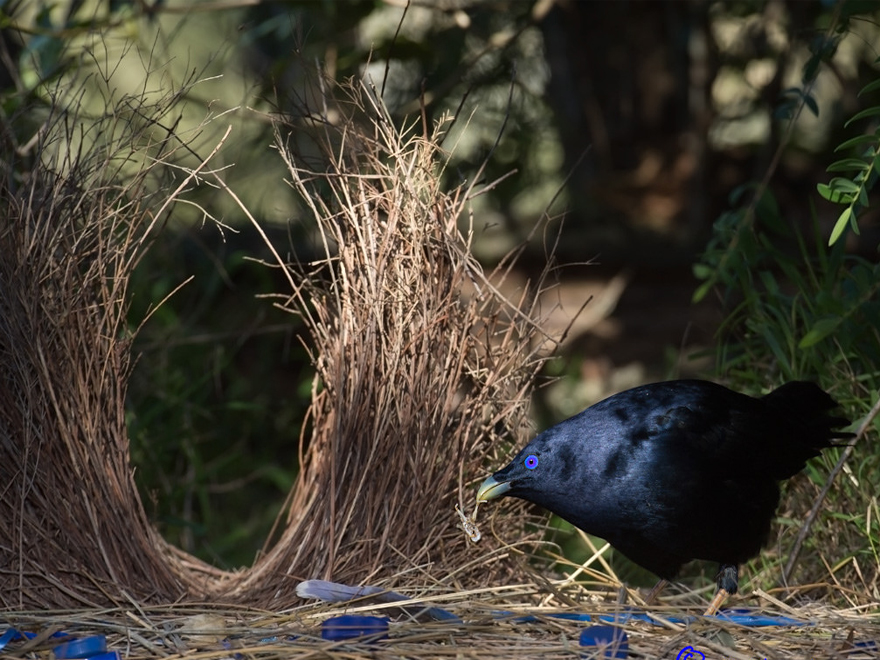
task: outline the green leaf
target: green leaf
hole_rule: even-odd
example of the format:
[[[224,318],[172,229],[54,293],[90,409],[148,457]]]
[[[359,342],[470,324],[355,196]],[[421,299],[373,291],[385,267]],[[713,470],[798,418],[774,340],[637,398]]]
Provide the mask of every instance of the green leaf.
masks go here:
[[[858,220],[856,212],[853,210],[850,215],[850,225],[855,234],[859,236],[860,232],[857,220]]]
[[[833,163],[826,168],[826,172],[858,171],[862,171],[870,167],[870,164],[858,158],[846,158]]]
[[[834,149],[835,152],[843,151],[852,147],[864,144],[869,144],[876,145],[880,141],[876,135],[859,135],[843,142]]]
[[[771,328],[761,328],[761,334],[764,341],[775,357],[779,366],[785,368],[785,365],[788,364],[788,358],[777,338],[772,332]]]
[[[823,198],[830,202],[838,204],[845,204],[849,205],[853,199],[853,195],[850,193],[846,193],[832,189],[830,185],[819,183],[821,184],[817,184],[817,191]]]
[[[780,214],[778,206],[774,195],[767,190],[764,193],[758,201],[756,205],[756,213],[763,219],[770,217],[778,218]]]
[[[702,263],[695,263],[692,268],[692,272],[697,279],[704,280],[710,278],[714,272],[714,269],[706,264]]]
[[[816,77],[819,66],[821,62],[822,53],[817,53],[818,56],[814,56],[808,59],[804,65],[801,80],[804,86],[808,86]]]
[[[858,95],[861,96],[865,94],[869,93],[878,89],[880,89],[880,78],[879,78],[864,86]]]
[[[778,294],[779,288],[773,275],[770,271],[762,270],[759,274],[763,284],[766,290],[773,295]]]
[[[824,339],[835,331],[842,321],[841,317],[833,316],[835,317],[826,317],[819,319],[801,340],[797,347],[801,349],[807,348],[816,344]]]
[[[817,186],[817,192],[825,199],[830,202],[838,204],[845,204],[849,205],[852,201],[854,197],[853,193],[841,191],[839,186],[819,183]],[[835,182],[832,179],[832,184]]]
[[[867,108],[859,112],[847,121],[844,125],[844,127],[849,127],[852,123],[865,118],[872,117],[880,115],[880,106],[876,106]]]
[[[840,177],[834,177],[829,183],[832,190],[842,192],[856,194],[858,193],[860,187],[855,183],[848,179]]]
[[[706,281],[697,289],[692,298],[692,302],[697,303],[703,300],[705,297],[714,286],[715,282],[714,278]]]
[[[796,106],[796,102],[788,100],[782,103],[774,110],[773,115],[774,119],[781,120],[790,120],[794,115],[794,110]]]
[[[767,209],[761,209],[759,206],[760,215],[760,219],[763,225],[777,234],[782,237],[789,237],[791,234],[791,229],[783,220],[774,201],[772,208],[772,212],[767,212]]]
[[[819,110],[818,105],[816,101],[812,96],[808,94],[803,94],[803,100],[806,106],[812,113],[815,117],[819,117]]]
[[[728,198],[728,202],[730,206],[737,206],[744,194],[754,189],[754,183],[747,183],[738,186],[733,189]]]
[[[840,237],[843,233],[853,215],[851,207],[847,207],[840,215],[836,222],[829,239],[829,245],[833,245]]]

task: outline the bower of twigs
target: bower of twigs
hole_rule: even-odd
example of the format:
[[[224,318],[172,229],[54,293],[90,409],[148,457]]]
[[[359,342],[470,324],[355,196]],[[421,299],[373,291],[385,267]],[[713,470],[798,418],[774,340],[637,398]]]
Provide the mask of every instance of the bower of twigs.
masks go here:
[[[489,276],[481,272],[457,223],[467,212],[469,188],[441,189],[440,126],[398,131],[366,85],[353,84],[338,103],[328,98],[321,114],[278,125],[277,147],[288,166],[291,182],[308,207],[323,256],[306,264],[285,259],[289,246],[272,246],[291,288],[266,300],[303,316],[311,333],[310,351],[317,371],[305,438],[298,450],[301,470],[276,531],[253,568],[232,573],[217,570],[168,545],[150,526],[133,483],[123,405],[131,359],[125,328],[126,284],[136,263],[184,190],[204,181],[226,188],[211,166],[211,154],[201,154],[172,182],[167,164],[191,148],[163,123],[170,100],[151,105],[140,99],[123,99],[90,124],[62,111],[46,115],[27,175],[6,177],[0,235],[0,457],[3,533],[0,586],[4,608],[46,608],[206,599],[278,608],[297,602],[294,589],[302,579],[323,578],[353,583],[414,584],[451,591],[508,574],[511,566],[492,551],[491,539],[477,553],[458,527],[454,504],[472,508],[475,482],[504,447],[524,437],[530,385],[546,353],[536,299],[542,281],[511,302],[497,292],[514,255]],[[309,131],[320,150],[310,165],[287,142],[291,131]],[[510,513],[512,528],[523,529],[522,516]]]
[[[472,183],[447,191],[442,186],[445,155],[439,146],[447,123],[418,123],[399,131],[368,84],[357,82],[327,94],[318,111],[293,123],[278,121],[276,146],[312,219],[321,256],[306,263],[289,257],[289,246],[271,246],[291,288],[266,299],[303,317],[311,334],[310,350],[317,371],[306,433],[298,450],[301,472],[275,531],[255,565],[239,572],[222,572],[167,544],[149,524],[134,483],[124,416],[126,381],[132,361],[125,323],[127,279],[172,209],[192,186],[209,183],[229,191],[210,161],[223,145],[200,155],[165,121],[175,100],[117,99],[102,117],[82,121],[60,99],[41,119],[34,143],[20,144],[6,131],[0,240],[0,603],[10,624],[42,634],[11,650],[16,656],[52,646],[51,632],[107,635],[111,647],[132,658],[299,657],[573,657],[582,624],[542,616],[559,610],[613,614],[621,609],[613,573],[578,567],[563,581],[531,574],[520,556],[533,553],[541,533],[518,504],[499,506],[484,523],[484,541],[474,547],[460,529],[454,505],[471,510],[476,482],[527,434],[527,403],[536,373],[557,339],[543,335],[538,295],[548,284],[546,276],[512,300],[498,292],[517,254],[486,275],[472,257],[466,229]],[[877,657],[877,648],[853,644],[880,637],[880,622],[865,610],[793,609],[770,594],[758,594],[761,606],[817,625],[752,630],[720,621],[671,622],[666,615],[702,611],[704,600],[687,593],[652,611],[657,622],[621,622],[638,657],[677,657],[688,645],[712,657],[749,658]],[[294,592],[298,582],[314,578],[388,587],[455,613],[462,623],[426,622],[399,614],[398,606],[356,602],[343,607],[303,602]],[[389,639],[371,645],[321,641],[319,621],[342,611],[376,611],[396,616]],[[317,147],[310,161],[290,139],[295,131],[307,131]],[[523,611],[538,617],[523,624],[498,613]],[[186,170],[168,165],[188,159]],[[259,226],[242,205],[242,215]]]

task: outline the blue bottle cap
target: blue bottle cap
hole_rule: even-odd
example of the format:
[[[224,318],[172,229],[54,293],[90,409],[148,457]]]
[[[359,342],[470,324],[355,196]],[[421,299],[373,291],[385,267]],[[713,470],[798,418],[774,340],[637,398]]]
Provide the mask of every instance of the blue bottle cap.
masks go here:
[[[623,629],[612,626],[597,625],[588,627],[581,632],[579,640],[580,646],[585,647],[595,646],[602,649],[602,657],[606,658],[617,659],[627,658],[629,651],[627,635]]]
[[[106,638],[103,634],[84,638],[56,646],[53,650],[55,657],[59,660],[73,660],[92,657],[106,652]]]
[[[327,619],[322,624],[322,639],[333,641],[347,640],[370,636],[370,642],[388,638],[389,623],[387,617],[362,616],[358,615],[343,615]]]

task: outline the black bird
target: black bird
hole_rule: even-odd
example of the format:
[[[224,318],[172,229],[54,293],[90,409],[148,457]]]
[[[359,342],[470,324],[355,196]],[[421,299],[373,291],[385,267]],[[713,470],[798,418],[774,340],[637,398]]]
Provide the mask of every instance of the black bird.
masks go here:
[[[478,503],[509,495],[540,505],[588,533],[602,537],[623,554],[661,578],[649,600],[692,559],[718,561],[717,592],[706,614],[714,614],[728,595],[738,592],[738,565],[757,555],[767,539],[780,494],[778,483],[800,472],[807,460],[851,434],[835,430],[850,423],[847,419],[827,414],[838,403],[814,383],[798,381],[788,383],[758,399],[703,380],[677,380],[636,387],[607,398],[535,437],[508,465],[483,481],[477,496]]]

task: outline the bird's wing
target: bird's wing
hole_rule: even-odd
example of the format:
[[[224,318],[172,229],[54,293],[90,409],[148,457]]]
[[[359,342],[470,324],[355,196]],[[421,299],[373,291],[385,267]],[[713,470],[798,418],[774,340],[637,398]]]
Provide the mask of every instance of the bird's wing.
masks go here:
[[[696,401],[660,410],[644,422],[647,439],[670,451],[686,454],[701,463],[724,465],[732,461],[738,463],[745,452],[757,451],[766,438],[766,427],[760,417],[745,410],[714,402]]]
[[[805,462],[847,435],[833,429],[846,423],[846,419],[829,416],[827,410],[835,405],[833,400],[813,383],[791,383],[764,397],[757,399],[720,387],[705,387],[687,397],[683,396],[675,403],[655,409],[655,414],[646,424],[648,436],[679,456],[686,454],[703,468],[722,470],[725,475],[743,471],[748,475],[770,477],[776,480],[789,478],[802,469]]]

